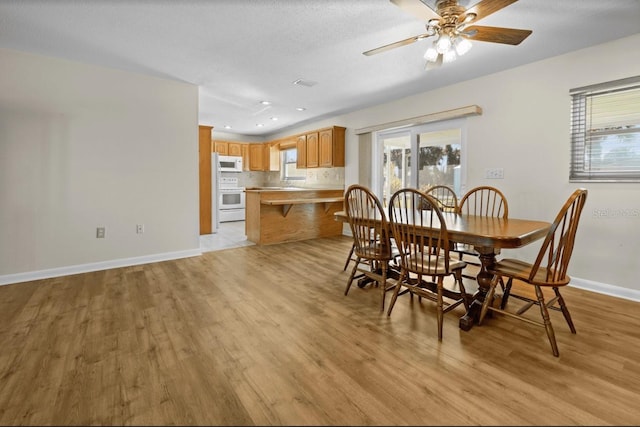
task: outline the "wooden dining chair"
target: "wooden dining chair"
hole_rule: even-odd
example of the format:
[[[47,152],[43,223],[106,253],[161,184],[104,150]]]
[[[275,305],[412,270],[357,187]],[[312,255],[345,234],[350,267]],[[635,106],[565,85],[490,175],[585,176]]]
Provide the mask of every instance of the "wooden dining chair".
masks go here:
[[[457,212],[458,208],[458,202],[457,197],[455,191],[451,187],[444,185],[436,185],[431,187],[424,191],[425,194],[430,196],[435,199],[438,203],[439,208],[444,212]]]
[[[504,218],[508,218],[508,204],[505,195],[497,188],[490,186],[478,186],[468,191],[460,200],[458,207],[458,212],[462,214],[476,215],[489,217]]]
[[[533,264],[516,259],[504,259],[495,263],[488,270],[494,277],[491,283],[482,307],[479,322],[481,324],[489,310],[501,313],[545,328],[554,356],[558,357],[559,353],[548,309],[561,311],[572,333],[577,333],[566,304],[560,292],[560,288],[568,284],[570,280],[567,270],[574,246],[575,237],[581,213],[585,204],[587,193],[587,189],[576,189],[563,205],[552,224]],[[514,280],[534,287],[536,299],[524,295],[512,293],[512,287]],[[492,301],[496,285],[506,278],[507,280],[502,302],[500,308],[495,308],[488,302]],[[509,297],[520,299],[526,303],[516,311],[506,311],[506,304]],[[540,322],[524,316],[525,312],[534,305],[538,305],[543,320]],[[542,288],[552,288],[555,295],[550,301],[546,302]],[[556,301],[560,307],[555,306]]]
[[[461,304],[468,310],[468,297],[462,281],[462,271],[466,262],[450,258],[449,236],[438,202],[433,198],[415,189],[405,188],[395,192],[390,199],[389,214],[390,227],[399,252],[400,275],[399,284],[394,290],[387,314],[391,314],[401,288],[405,287],[409,292],[436,302],[437,309],[438,339],[442,341],[443,315]],[[453,286],[445,287],[446,277],[454,277]]]
[[[468,191],[460,200],[458,207],[458,213],[472,215],[500,218],[508,218],[508,204],[505,195],[497,188],[490,186],[478,186]],[[458,254],[460,259],[464,259],[468,265],[474,266],[476,270],[480,268],[479,255],[475,249],[470,245],[459,243],[454,243],[454,251]],[[476,277],[468,273],[462,275],[468,279],[476,280]],[[468,257],[463,257],[468,254]]]
[[[377,284],[381,292],[381,311],[384,310],[386,292],[395,287],[395,282],[388,282],[388,275],[389,263],[394,257],[389,231],[388,224],[383,206],[377,197],[366,187],[355,184],[349,187],[345,194],[345,210],[353,238],[353,252],[355,256],[355,264],[350,274],[344,294],[347,295],[354,279],[358,277],[368,277]]]

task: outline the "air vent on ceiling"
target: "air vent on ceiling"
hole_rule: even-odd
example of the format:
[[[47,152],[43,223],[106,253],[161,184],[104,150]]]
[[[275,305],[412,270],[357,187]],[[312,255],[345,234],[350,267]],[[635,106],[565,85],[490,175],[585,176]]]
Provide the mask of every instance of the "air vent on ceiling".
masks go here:
[[[308,87],[311,87],[317,84],[317,82],[307,80],[299,79],[295,81],[294,80],[293,84],[296,85]]]

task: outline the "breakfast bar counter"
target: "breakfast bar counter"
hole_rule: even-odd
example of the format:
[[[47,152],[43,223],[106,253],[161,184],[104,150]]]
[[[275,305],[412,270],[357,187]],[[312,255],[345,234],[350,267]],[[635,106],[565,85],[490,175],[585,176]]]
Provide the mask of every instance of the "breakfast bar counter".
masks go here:
[[[246,220],[245,224],[247,239],[257,244],[268,244],[342,235],[342,224],[334,220],[334,213],[343,210],[344,189],[315,189],[291,187],[248,187],[246,191]]]

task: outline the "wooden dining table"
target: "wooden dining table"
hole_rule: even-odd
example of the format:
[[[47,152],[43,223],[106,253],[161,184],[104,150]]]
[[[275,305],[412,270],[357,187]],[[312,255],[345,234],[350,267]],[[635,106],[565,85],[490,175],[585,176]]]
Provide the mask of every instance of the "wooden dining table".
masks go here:
[[[481,308],[493,276],[487,269],[495,262],[502,249],[511,249],[523,247],[545,237],[551,225],[549,222],[535,220],[512,218],[499,218],[443,212],[446,227],[451,241],[471,245],[477,251],[481,266],[477,276],[478,289],[475,294],[467,312],[460,318],[459,327],[466,331],[470,330],[479,318]],[[345,211],[339,211],[334,214],[335,221],[349,222]],[[425,228],[425,234],[434,229]]]

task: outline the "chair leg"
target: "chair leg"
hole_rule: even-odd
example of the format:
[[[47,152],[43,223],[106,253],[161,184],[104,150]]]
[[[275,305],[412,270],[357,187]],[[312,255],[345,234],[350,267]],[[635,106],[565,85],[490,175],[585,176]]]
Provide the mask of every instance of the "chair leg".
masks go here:
[[[444,315],[443,310],[443,286],[444,277],[439,275],[437,283],[437,312],[438,334],[438,340],[442,342],[443,330],[443,319]]]
[[[393,293],[387,313],[389,317],[391,313],[396,301],[401,287],[402,287],[401,284],[406,274],[408,277],[408,271],[407,273],[404,269],[402,269],[397,283],[394,289],[394,293]]]
[[[494,277],[490,283],[490,287],[485,297],[481,310],[480,316],[478,321],[478,325],[481,325],[487,313],[490,304],[493,299],[495,288],[498,282],[498,278]]]
[[[568,309],[564,300],[560,293],[559,289],[555,286],[554,291],[555,293],[558,298],[558,302],[559,304],[566,321],[570,329],[573,334],[576,334],[576,330],[572,321],[572,319]]]
[[[455,277],[458,282],[459,287],[464,306],[467,311],[468,311],[469,307],[469,303],[467,297],[466,291],[464,287],[462,269],[460,269],[455,271]]]
[[[355,243],[352,245],[347,258],[344,266],[343,271],[346,271],[347,268],[349,263],[351,260],[355,247]]]
[[[385,299],[386,295],[387,287],[386,285],[387,281],[387,266],[385,262],[381,263],[382,277],[382,281],[379,285],[381,289],[382,294],[381,299],[381,307],[379,311],[384,312]]]
[[[358,257],[357,256],[355,264],[350,275],[345,291],[344,295],[346,296],[347,295],[350,288],[354,279],[354,277],[357,271],[357,269],[361,259],[362,258]]]
[[[503,282],[502,277],[499,278],[499,279],[503,288],[503,294],[500,309],[504,310],[505,308],[511,291],[513,279],[511,278],[508,279],[506,286],[505,286]]]
[[[545,303],[543,293],[540,286],[535,286],[535,290],[543,319],[545,328],[548,336],[549,341],[551,345],[554,356],[558,357],[559,353],[557,345],[553,328],[550,319],[549,315],[548,310]]]

